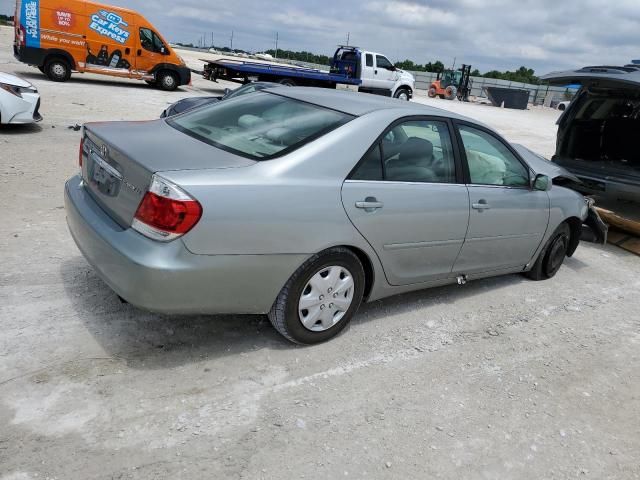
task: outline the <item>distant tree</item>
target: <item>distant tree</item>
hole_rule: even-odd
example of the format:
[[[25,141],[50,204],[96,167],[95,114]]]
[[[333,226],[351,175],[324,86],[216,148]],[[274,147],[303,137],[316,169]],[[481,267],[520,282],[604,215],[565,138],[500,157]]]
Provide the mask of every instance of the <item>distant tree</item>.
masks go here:
[[[472,76],[478,77],[482,75],[481,74],[480,72],[477,68],[473,70],[470,74]]]

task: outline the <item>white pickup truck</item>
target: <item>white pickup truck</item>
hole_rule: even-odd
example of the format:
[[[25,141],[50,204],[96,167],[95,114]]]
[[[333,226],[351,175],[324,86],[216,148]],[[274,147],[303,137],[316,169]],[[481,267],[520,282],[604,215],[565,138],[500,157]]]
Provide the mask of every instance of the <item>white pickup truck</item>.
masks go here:
[[[267,81],[290,85],[336,88],[338,84],[355,86],[361,92],[393,97],[408,101],[412,98],[415,87],[414,76],[396,67],[382,54],[362,50],[358,47],[340,46],[334,54],[329,72],[308,68],[278,64],[254,62],[232,59],[208,60],[202,59],[205,63],[203,77],[213,81],[221,79],[245,83],[252,81]]]

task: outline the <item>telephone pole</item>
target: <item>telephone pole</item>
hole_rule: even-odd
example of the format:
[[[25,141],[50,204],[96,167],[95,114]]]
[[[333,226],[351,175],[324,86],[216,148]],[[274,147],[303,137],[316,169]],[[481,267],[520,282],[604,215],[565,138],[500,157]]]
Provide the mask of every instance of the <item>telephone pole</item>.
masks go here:
[[[346,46],[349,46],[350,38],[350,32],[347,33],[346,42]]]
[[[232,29],[230,40],[230,47],[233,52],[233,44],[234,32]]]
[[[275,41],[275,58],[277,58],[278,52],[278,46],[279,34],[280,33],[276,32]]]

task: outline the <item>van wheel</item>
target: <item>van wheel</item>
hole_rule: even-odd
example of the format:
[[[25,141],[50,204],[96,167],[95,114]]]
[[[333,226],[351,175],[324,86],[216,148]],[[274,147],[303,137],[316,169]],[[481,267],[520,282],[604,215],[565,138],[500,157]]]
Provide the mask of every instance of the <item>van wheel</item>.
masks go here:
[[[156,74],[156,85],[160,87],[162,90],[169,91],[174,91],[178,86],[178,79],[175,73],[168,71],[164,71]]]
[[[552,278],[559,270],[562,265],[567,254],[569,245],[571,232],[568,224],[564,222],[555,231],[543,249],[531,270],[524,275],[533,280],[538,281]]]
[[[358,309],[364,295],[365,275],[362,264],[356,255],[348,249],[339,246],[313,256],[300,266],[281,290],[269,314],[269,318],[276,330],[290,341],[300,344],[314,344],[326,341],[334,337],[345,328]]]
[[[44,68],[44,72],[50,80],[57,82],[64,82],[70,79],[71,73],[71,67],[68,61],[62,58],[54,58],[47,61]]]

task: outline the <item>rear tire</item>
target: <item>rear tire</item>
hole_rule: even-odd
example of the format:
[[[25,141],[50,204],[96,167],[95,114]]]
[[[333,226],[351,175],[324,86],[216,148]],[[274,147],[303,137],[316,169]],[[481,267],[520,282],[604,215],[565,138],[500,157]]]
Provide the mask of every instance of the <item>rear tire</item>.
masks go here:
[[[57,57],[51,59],[47,61],[44,67],[44,72],[50,80],[57,82],[64,82],[68,80],[71,76],[71,67],[68,61],[63,58]]]
[[[177,75],[170,71],[162,71],[156,74],[156,80],[155,85],[165,91],[173,91],[177,89],[179,85],[179,81]]]
[[[363,267],[357,256],[347,248],[337,247],[325,251],[313,256],[297,269],[282,289],[268,315],[275,329],[286,338],[295,343],[309,345],[324,342],[338,335],[347,325],[360,306],[364,294],[365,276]]]
[[[436,90],[434,87],[430,87],[428,91],[428,97],[432,98],[436,98],[437,95]]]
[[[536,281],[545,280],[554,277],[562,265],[566,257],[570,241],[571,231],[568,224],[565,222],[558,227],[544,247],[534,265],[530,271],[525,273],[525,276]]]

